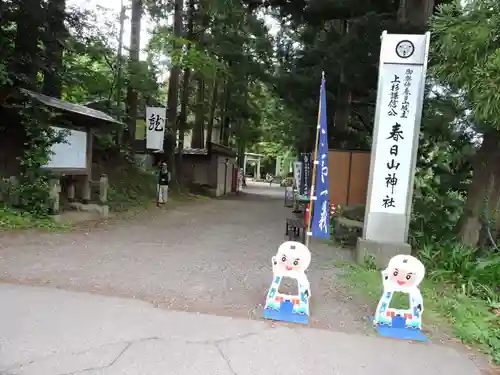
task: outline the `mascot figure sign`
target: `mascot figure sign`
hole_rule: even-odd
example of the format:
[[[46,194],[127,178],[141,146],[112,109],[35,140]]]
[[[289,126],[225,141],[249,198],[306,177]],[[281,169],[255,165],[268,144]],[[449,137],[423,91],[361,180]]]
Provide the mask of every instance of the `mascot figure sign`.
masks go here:
[[[417,259],[408,255],[397,255],[391,259],[386,269],[382,271],[383,294],[378,304],[374,320],[374,322],[380,335],[387,337],[398,338],[408,340],[425,341],[429,340],[421,333],[423,306],[423,301],[419,286],[423,279],[425,274],[425,266]],[[395,309],[390,307],[391,301],[395,292],[401,292],[407,294],[409,299],[409,309]]]
[[[264,318],[301,324],[308,324],[309,314],[309,305],[310,291],[309,282],[305,273],[311,261],[311,254],[308,248],[302,243],[293,241],[287,241],[280,246],[276,255],[272,257],[273,280],[267,296],[264,311]],[[278,292],[280,284],[285,276],[296,280],[298,287],[298,295],[290,295],[282,294]]]

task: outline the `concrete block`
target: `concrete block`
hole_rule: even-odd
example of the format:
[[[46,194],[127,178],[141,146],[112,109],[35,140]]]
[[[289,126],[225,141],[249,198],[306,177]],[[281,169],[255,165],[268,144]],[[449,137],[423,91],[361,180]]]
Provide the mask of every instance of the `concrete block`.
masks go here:
[[[101,209],[100,213],[103,218],[108,218],[109,216],[109,206],[107,205],[101,205]]]

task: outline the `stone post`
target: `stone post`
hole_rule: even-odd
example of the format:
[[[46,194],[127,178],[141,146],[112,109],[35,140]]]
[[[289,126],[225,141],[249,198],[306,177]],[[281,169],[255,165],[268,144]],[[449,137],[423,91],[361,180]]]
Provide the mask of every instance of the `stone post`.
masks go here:
[[[90,202],[91,198],[91,185],[90,176],[88,175],[84,175],[82,181],[82,190],[81,188],[82,196],[82,200],[81,200],[83,204],[87,204]]]
[[[73,178],[72,178],[68,180],[67,191],[67,197],[69,202],[74,202],[75,200],[75,182]]]
[[[108,178],[106,174],[102,174],[100,178],[99,189],[99,199],[101,204],[103,205],[107,204],[107,199],[109,184]]]
[[[378,266],[385,267],[390,259],[397,254],[410,254],[411,246],[407,243],[412,201],[414,180],[424,93],[430,35],[408,35],[388,34],[385,30],[382,35],[376,108],[367,199],[363,233],[363,237],[358,239],[356,250],[356,261],[363,262],[366,256],[373,257]]]
[[[60,181],[58,178],[54,178],[49,180],[49,195],[51,210],[51,214],[54,215],[59,215],[60,211],[60,198],[61,188]]]
[[[19,185],[19,181],[18,177],[14,176],[10,176],[9,179],[8,183],[9,187],[8,189],[9,191],[8,195],[9,203],[10,204],[14,206],[18,206],[20,204]]]
[[[100,208],[101,216],[105,218],[109,216],[109,207],[107,203],[108,195],[109,183],[108,176],[104,174],[100,176],[99,187],[99,199],[101,207]]]

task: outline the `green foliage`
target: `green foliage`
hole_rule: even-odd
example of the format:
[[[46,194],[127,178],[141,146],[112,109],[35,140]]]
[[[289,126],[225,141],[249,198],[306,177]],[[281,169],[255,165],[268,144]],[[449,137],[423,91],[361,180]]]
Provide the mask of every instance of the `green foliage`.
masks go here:
[[[500,130],[500,54],[496,41],[498,37],[500,21],[500,4],[494,0],[486,0],[468,1],[463,4],[458,0],[449,4],[441,6],[438,12],[433,18],[431,25],[431,30],[433,34],[432,54],[438,57],[436,63],[432,67],[431,71],[441,84],[446,85],[459,92],[466,100],[477,122],[481,123],[484,131],[492,126]]]
[[[471,177],[471,168],[470,161],[475,151],[473,139],[469,133],[461,131],[461,127],[465,128],[469,126],[466,108],[452,95],[447,92],[441,93],[429,92],[427,96],[423,115],[415,180],[415,190],[411,226],[411,234],[414,244],[418,247],[420,238],[427,237],[437,241],[453,237],[455,228],[462,213],[466,197],[467,184]]]
[[[79,17],[77,22],[70,25],[70,36],[65,46],[65,52],[63,57],[64,71],[61,76],[64,85],[63,98],[71,102],[83,103],[98,100],[111,100],[117,95],[116,90],[121,90],[119,97],[123,99],[126,97],[127,82],[132,81],[133,85],[143,97],[156,97],[158,93],[157,73],[155,65],[150,64],[151,60],[141,61],[133,67],[133,74],[127,70],[128,66],[125,58],[118,59],[115,45],[118,38],[118,15],[108,9],[100,7],[95,11],[82,13],[78,10],[72,10]],[[117,109],[113,108],[116,104],[108,104],[109,109],[115,109],[116,114],[124,115],[122,105]],[[118,78],[118,65],[120,65],[122,76]],[[98,22],[104,19],[104,26]],[[116,81],[120,79],[120,85]]]
[[[477,249],[472,249],[452,241],[442,241],[438,244],[432,240],[428,240],[422,246],[417,255],[428,269],[428,277],[437,282],[449,284],[466,295],[483,299],[492,306],[500,301],[500,254],[489,252],[482,256],[479,253]]]
[[[119,172],[112,175],[111,184],[108,193],[109,204],[113,210],[119,212],[134,207],[148,205],[154,203],[156,200],[157,175],[153,172],[143,171],[134,164],[128,163],[121,167]]]
[[[194,41],[178,37],[174,37],[168,27],[157,27],[149,43],[149,51],[159,64],[162,62],[162,56],[169,56],[167,67],[178,66],[183,69],[190,68],[202,74],[206,78],[214,78],[217,73],[219,79],[224,77],[227,73],[227,67],[213,56],[209,55],[205,49]],[[174,44],[181,48],[173,48]]]
[[[34,215],[26,211],[16,210],[8,206],[0,205],[0,231],[5,230],[17,230],[38,229],[42,229],[52,231],[64,231],[68,229],[67,226],[59,224],[48,218],[42,218]]]
[[[42,172],[41,167],[49,161],[50,155],[50,149],[53,144],[61,141],[60,137],[52,131],[49,124],[50,112],[39,107],[33,103],[26,102],[20,111],[21,119],[21,123],[24,128],[26,138],[24,151],[19,160],[21,170],[18,188],[18,194],[20,201],[20,206],[32,214],[39,216],[43,216],[49,213],[50,208],[49,195],[49,188],[47,178]]]

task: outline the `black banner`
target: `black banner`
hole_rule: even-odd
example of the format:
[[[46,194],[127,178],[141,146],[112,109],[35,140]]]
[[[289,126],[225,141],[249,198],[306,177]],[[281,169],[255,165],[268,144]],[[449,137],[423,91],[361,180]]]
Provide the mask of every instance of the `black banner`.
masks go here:
[[[303,164],[303,169],[299,192],[300,195],[309,195],[312,182],[312,177],[313,159],[312,161],[313,156],[312,153],[301,153],[300,159]]]

